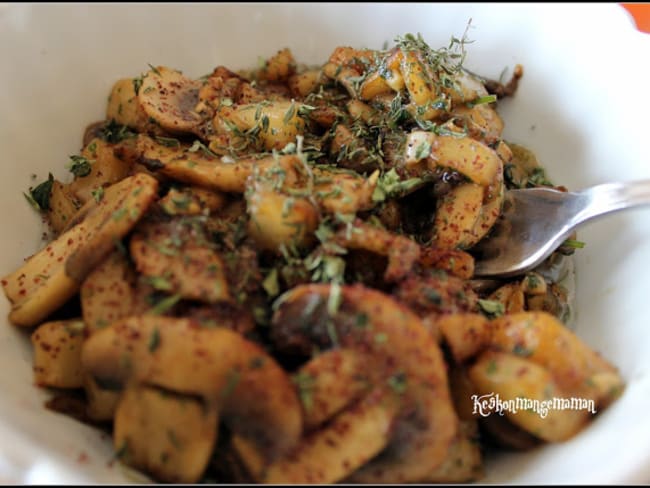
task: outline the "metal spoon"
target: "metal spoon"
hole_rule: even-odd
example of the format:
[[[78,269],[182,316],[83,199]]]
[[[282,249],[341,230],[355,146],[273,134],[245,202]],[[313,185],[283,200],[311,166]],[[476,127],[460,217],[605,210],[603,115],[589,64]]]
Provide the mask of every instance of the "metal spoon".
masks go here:
[[[538,266],[564,242],[577,227],[595,218],[620,210],[650,204],[650,179],[623,183],[610,183],[599,185],[575,192],[563,192],[552,189],[542,188],[511,190],[506,193],[502,214],[489,235],[471,250],[476,259],[475,268],[475,277],[507,277],[523,273]]]

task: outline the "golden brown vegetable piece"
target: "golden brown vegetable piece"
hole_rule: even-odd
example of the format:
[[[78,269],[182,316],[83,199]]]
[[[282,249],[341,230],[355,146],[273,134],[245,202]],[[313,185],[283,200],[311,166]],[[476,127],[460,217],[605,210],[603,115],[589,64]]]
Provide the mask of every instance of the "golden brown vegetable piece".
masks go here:
[[[615,367],[591,349],[576,335],[553,316],[545,312],[522,312],[497,318],[489,323],[490,333],[489,346],[497,350],[524,356],[529,360],[547,369],[562,390],[574,396],[594,399],[598,406],[601,402],[608,403],[622,392],[623,382]]]
[[[211,303],[232,300],[225,274],[225,267],[222,259],[207,238],[199,223],[176,218],[166,222],[147,221],[138,226],[130,241],[130,252],[138,272],[156,289],[190,299]]]
[[[313,483],[321,484],[334,483],[341,480],[369,461],[387,445],[391,437],[394,420],[399,410],[399,401],[396,394],[385,388],[371,393],[355,405],[336,416],[327,426],[304,437],[294,451],[286,457],[271,464],[263,470],[262,482],[274,484]]]
[[[422,247],[421,251],[419,263],[427,269],[441,269],[461,279],[469,279],[473,277],[475,264],[473,256],[466,252],[459,250],[440,249],[433,247]]]
[[[212,121],[216,134],[224,136],[224,143],[232,149],[239,153],[245,150],[281,150],[289,143],[296,141],[296,136],[304,134],[305,123],[299,113],[302,104],[291,100],[279,100],[275,101],[267,101],[263,104],[257,103],[244,104],[220,108]],[[229,149],[224,146],[219,152]]]
[[[509,450],[527,450],[538,446],[543,443],[542,439],[536,437],[510,422],[506,416],[496,415],[490,415],[480,419],[480,424],[485,440],[497,446],[505,448]],[[474,389],[471,394],[475,394],[476,390]]]
[[[247,179],[257,168],[262,170],[278,164],[272,156],[262,159],[244,159],[232,162],[225,162],[219,157],[210,153],[204,145],[202,149],[168,147],[147,136],[139,135],[137,144],[141,163],[152,171],[158,172],[175,180],[208,189],[228,192],[245,193]],[[280,167],[284,164],[286,158],[280,158]]]
[[[471,312],[476,310],[477,296],[466,281],[439,271],[435,272],[409,275],[399,283],[393,291],[393,295],[400,301],[409,307],[421,317],[431,314],[454,314]]]
[[[317,355],[301,367],[293,376],[293,380],[298,389],[304,411],[304,424],[306,432],[315,429],[360,397],[371,386],[370,373],[366,369],[365,356],[352,349],[339,348],[326,351]]]
[[[466,249],[477,243],[491,228],[500,214],[505,190],[503,180],[503,161],[493,149],[484,143],[469,137],[450,135],[441,136],[430,132],[414,131],[407,135],[405,155],[405,165],[422,171],[422,160],[432,172],[437,168],[444,168],[456,171],[467,178],[469,182],[454,187],[438,200],[434,224],[435,245],[444,249]]]
[[[505,410],[505,414],[511,422],[526,431],[546,441],[555,442],[569,439],[584,427],[595,410],[583,409],[562,409],[553,407],[553,398],[570,398],[575,396],[574,392],[561,390],[547,369],[528,359],[513,354],[490,351],[486,351],[480,355],[475,364],[469,368],[468,373],[472,382],[476,387],[478,397],[486,395],[483,399],[486,404],[491,395],[498,394],[502,402],[512,403],[513,407]],[[538,406],[536,410],[533,402],[537,402]],[[489,414],[486,408],[483,413]],[[532,409],[529,413],[525,409]],[[494,411],[490,414],[499,414]]]
[[[488,342],[489,336],[488,320],[482,315],[474,313],[461,313],[457,314],[441,315],[437,320],[439,329],[445,342],[449,348],[454,359],[458,364],[462,363],[476,354],[484,348]]]
[[[537,296],[540,295],[545,295],[547,292],[547,284],[543,276],[536,272],[528,272],[521,282],[521,287],[523,292],[527,295]]]
[[[478,437],[478,431],[476,421],[461,421],[458,436],[452,443],[449,449],[447,457],[444,462],[428,475],[427,482],[440,483],[466,483],[480,479],[483,475],[483,465],[481,452]]]
[[[438,167],[453,169],[465,176],[471,181],[482,186],[488,186],[494,182],[497,175],[502,172],[502,163],[496,152],[482,142],[466,137],[458,137],[450,135],[439,136],[431,132],[414,131],[408,135],[406,143],[406,164],[415,164],[424,158],[431,169]],[[429,150],[424,150],[423,146]]]
[[[455,187],[438,200],[434,223],[435,231],[435,246],[444,249],[467,249],[477,242],[473,230],[482,210],[484,191],[483,187],[473,183],[465,183]]]
[[[280,298],[272,322],[272,335],[277,346],[283,348],[319,346],[326,347],[333,345],[359,350],[369,355],[369,368],[381,372],[390,386],[404,395],[404,401],[413,407],[412,415],[396,422],[395,442],[389,449],[366,465],[351,478],[355,482],[398,482],[421,481],[443,461],[450,443],[456,432],[458,420],[451,402],[447,381],[446,369],[440,349],[420,320],[414,313],[385,294],[359,285],[341,287],[338,291],[329,285],[311,284],[294,287]],[[337,312],[327,313],[333,309],[333,299]]]
[[[525,310],[525,299],[521,284],[514,282],[512,283],[508,283],[500,287],[488,296],[488,300],[498,302],[502,304],[506,314],[510,314],[522,312]]]
[[[113,390],[101,387],[90,374],[84,373],[83,384],[87,402],[86,409],[86,413],[90,419],[97,421],[109,421],[113,419],[122,391],[120,390]]]
[[[413,267],[420,257],[420,247],[417,243],[405,236],[393,233],[384,229],[366,223],[357,218],[350,226],[346,227],[337,233],[335,239],[338,244],[349,249],[363,249],[388,258],[388,264],[384,274],[384,279],[388,282],[398,281],[412,272]]]
[[[322,82],[322,76],[320,70],[315,69],[302,72],[302,73],[292,75],[288,78],[287,83],[290,89],[292,96],[302,98],[306,97],[310,93]]]
[[[55,180],[52,185],[49,203],[50,209],[47,214],[48,220],[54,231],[58,234],[64,231],[82,204],[73,195],[70,191],[70,186]]]
[[[94,138],[90,142],[81,152],[81,156],[90,162],[90,172],[84,176],[76,176],[73,182],[69,184],[68,189],[79,202],[84,203],[94,198],[99,201],[102,197],[100,188],[105,188],[125,178],[131,172],[131,164],[118,158],[114,154],[114,145],[108,143],[98,138]]]
[[[227,202],[227,197],[221,192],[207,190],[199,187],[186,187],[181,189],[171,188],[167,194],[158,202],[164,211],[170,215],[199,215],[204,214],[206,210],[209,212],[216,212],[225,206]]]
[[[376,204],[371,198],[377,183],[379,176],[379,171],[374,172],[366,178],[354,172],[339,169],[321,168],[313,168],[314,182],[314,196],[324,210],[329,213],[336,213],[349,214],[370,209]]]
[[[413,51],[404,51],[400,60],[400,70],[404,80],[406,88],[409,94],[411,103],[409,108],[414,114],[419,107],[420,110],[424,109],[424,113],[417,112],[421,119],[426,120],[430,120],[440,116],[443,112],[443,108],[433,108],[430,103],[432,100],[436,100],[447,105],[449,103],[437,84],[433,82],[430,71],[417,52]]]
[[[248,232],[259,248],[279,252],[281,246],[295,246],[299,249],[304,248],[315,240],[314,233],[320,220],[318,209],[310,199],[303,197],[296,197],[284,194],[274,189],[272,184],[256,179],[251,179],[249,190],[247,194],[247,212],[250,217],[248,224]]]
[[[109,97],[106,113],[106,120],[114,120],[117,124],[124,125],[142,132],[151,133],[162,133],[160,127],[150,121],[139,100],[135,91],[135,86],[139,86],[141,79],[126,78],[119,80],[114,84]]]
[[[494,108],[487,104],[481,104],[471,107],[462,104],[454,107],[452,111],[452,116],[456,118],[455,123],[461,127],[466,127],[470,136],[487,144],[494,144],[501,136],[503,130],[504,124],[502,120]]]
[[[123,462],[150,473],[163,482],[178,483],[194,483],[198,481],[206,468],[216,440],[218,416],[215,408],[208,408],[195,398],[170,393],[146,386],[130,385],[121,396],[115,415],[114,428],[114,447]]]
[[[285,81],[295,72],[296,63],[290,49],[284,48],[265,61],[264,66],[256,72],[258,79],[274,82]]]
[[[476,388],[472,383],[468,375],[466,365],[451,364],[449,372],[449,377],[450,389],[454,405],[460,421],[464,423],[469,421],[473,422],[477,422],[477,417],[472,399],[472,395],[476,394]]]
[[[82,386],[83,378],[83,370],[81,364],[81,349],[84,338],[85,324],[79,319],[48,322],[38,327],[31,335],[31,341],[34,347],[34,378],[37,385],[60,388],[78,388]]]
[[[157,124],[165,130],[172,133],[194,132],[203,121],[202,117],[194,110],[199,101],[198,93],[202,83],[183,76],[181,72],[162,66],[158,66],[149,70],[142,79],[142,83],[138,93],[138,100],[147,116],[154,120]]]
[[[137,174],[109,187],[100,202],[90,201],[77,213],[75,219],[69,223],[72,227],[30,258],[17,270],[4,277],[1,284],[13,308],[8,319],[15,325],[34,326],[62,305],[78,291],[83,280],[114,247],[117,242],[130,231],[156,197],[157,181],[147,175]]]
[[[80,296],[83,316],[89,335],[96,330],[106,327],[115,321],[129,316],[144,313],[149,307],[145,300],[146,288],[138,283],[137,275],[127,259],[120,251],[115,250],[104,259],[88,276],[83,282],[80,291]]]
[[[182,394],[201,396],[209,407],[215,406],[220,415],[233,431],[252,440],[268,459],[281,456],[296,445],[302,432],[302,409],[294,387],[285,371],[260,346],[225,328],[204,328],[192,320],[157,316],[144,316],[125,319],[97,332],[85,342],[82,354],[83,368],[99,380],[123,383],[133,381],[159,387]]]

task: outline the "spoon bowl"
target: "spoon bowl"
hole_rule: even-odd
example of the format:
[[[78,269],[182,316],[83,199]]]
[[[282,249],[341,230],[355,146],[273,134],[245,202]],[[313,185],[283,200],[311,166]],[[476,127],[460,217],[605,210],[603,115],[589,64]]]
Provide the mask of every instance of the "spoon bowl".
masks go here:
[[[475,246],[473,250],[476,260],[475,267],[475,277],[506,277],[518,275],[537,267],[568,239],[579,226],[596,218],[621,210],[650,204],[650,179],[623,183],[609,183],[595,186],[576,192],[565,192],[549,188],[538,188],[510,190],[506,192],[502,213],[489,235]]]

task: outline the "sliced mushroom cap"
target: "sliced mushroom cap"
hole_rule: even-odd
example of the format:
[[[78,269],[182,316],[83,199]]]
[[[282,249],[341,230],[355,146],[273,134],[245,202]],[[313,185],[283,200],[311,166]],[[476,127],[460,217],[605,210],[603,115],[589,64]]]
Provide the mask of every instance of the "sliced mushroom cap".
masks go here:
[[[413,270],[413,266],[418,262],[421,252],[420,246],[414,241],[405,236],[365,223],[358,218],[351,225],[336,233],[336,242],[345,248],[366,250],[388,258],[388,264],[384,274],[384,279],[388,282],[394,282],[404,278]]]
[[[559,442],[571,438],[587,424],[592,414],[588,409],[571,409],[557,408],[553,406],[554,399],[575,397],[572,391],[562,389],[554,379],[548,369],[541,366],[530,359],[513,354],[488,350],[482,353],[468,370],[469,378],[476,388],[479,405],[483,405],[481,415],[497,414],[497,411],[485,410],[489,398],[496,393],[507,407],[503,411],[511,422],[525,431],[548,442]],[[532,412],[521,412],[528,409]]]
[[[9,320],[16,325],[29,326],[36,325],[61,306],[77,292],[85,278],[133,227],[157,196],[158,182],[145,174],[137,174],[107,188],[100,202],[90,201],[79,210],[74,219],[69,222],[70,228],[12,273],[4,277],[2,283],[5,293],[12,305]]]
[[[277,161],[271,156],[261,159],[247,158],[235,161],[226,162],[221,158],[212,154],[204,146],[200,149],[167,147],[144,135],[139,135],[137,145],[140,163],[150,170],[164,175],[175,180],[208,189],[226,192],[245,193],[247,179],[257,168],[261,171],[277,165]],[[285,166],[284,161],[293,160],[296,156],[282,156],[280,160],[279,166]]]
[[[397,422],[395,433],[387,449],[352,476],[353,482],[384,483],[420,482],[443,461],[457,429],[458,421],[450,396],[445,365],[440,348],[417,316],[409,309],[383,293],[358,285],[341,287],[339,296],[333,299],[339,303],[336,313],[330,313],[334,288],[324,284],[299,285],[283,295],[276,303],[276,310],[272,322],[272,336],[278,348],[288,344],[302,344],[324,347],[338,346],[355,349],[369,355],[368,367],[382,372],[388,384],[403,395],[404,412],[409,411],[411,415],[403,415]]]
[[[521,312],[503,316],[489,322],[489,348],[513,354],[525,355],[527,359],[547,369],[553,376],[559,387],[577,397],[590,398],[594,399],[597,405],[609,403],[614,396],[621,393],[624,383],[616,368],[604,358],[594,351],[554,316],[546,312]]]
[[[97,332],[85,342],[82,353],[82,362],[86,370],[100,381],[124,384],[130,381],[152,385],[183,394],[200,396],[210,405],[216,406],[220,415],[233,431],[253,440],[268,459],[278,458],[296,445],[302,432],[302,410],[295,389],[285,371],[260,346],[225,328],[204,328],[192,320],[157,316],[142,316],[125,319]]]
[[[220,255],[209,240],[200,220],[190,217],[177,218],[166,221],[143,221],[134,232],[130,242],[130,252],[137,271],[153,284],[156,289],[181,296],[186,299],[197,300],[208,303],[233,301],[225,275],[225,265]]]
[[[329,420],[346,407],[367,393],[372,384],[370,380],[371,372],[364,369],[367,358],[356,350],[343,348],[339,348],[326,351],[317,355],[302,366],[293,376],[293,381],[297,386],[304,410],[304,424],[307,431],[315,429]]]
[[[136,314],[144,313],[151,306],[146,302],[145,295],[153,290],[145,284],[138,281],[136,273],[128,259],[123,253],[116,249],[101,262],[94,269],[83,282],[80,291],[80,297],[83,317],[88,335],[91,335],[94,331],[107,326],[114,321]]]
[[[465,176],[471,181],[482,186],[488,186],[492,184],[497,174],[502,172],[502,164],[501,160],[495,151],[482,142],[466,137],[459,137],[452,135],[437,135],[431,132],[414,131],[407,135],[405,159],[406,165],[412,165],[425,158],[428,166],[433,170],[437,167],[450,168],[455,170]]]
[[[199,100],[199,91],[202,82],[185,77],[181,72],[162,66],[151,69],[143,78],[141,87],[138,92],[138,99],[145,113],[154,120],[164,129],[173,133],[181,133],[194,132],[204,120],[195,110]]]
[[[320,484],[333,483],[341,480],[369,461],[381,451],[390,441],[395,419],[399,412],[400,402],[389,389],[383,388],[372,392],[351,408],[338,415],[325,427],[304,437],[292,454],[271,464],[263,471],[262,482],[271,484],[316,483]]]
[[[189,396],[174,394],[148,386],[132,384],[123,391],[115,413],[114,428],[114,449],[121,454],[121,460],[134,467],[142,469],[154,475],[157,479],[172,483],[196,483],[206,469],[217,438],[218,417],[215,409],[205,407],[199,399]]]

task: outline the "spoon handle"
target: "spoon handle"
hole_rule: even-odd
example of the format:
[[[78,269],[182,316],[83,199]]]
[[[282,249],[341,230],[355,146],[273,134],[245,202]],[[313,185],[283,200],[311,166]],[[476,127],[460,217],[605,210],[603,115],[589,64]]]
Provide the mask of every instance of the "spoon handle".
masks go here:
[[[629,208],[650,204],[650,180],[639,180],[629,182],[609,183],[598,185],[575,193],[585,198],[585,204],[582,210],[576,217],[574,225],[580,224],[588,220],[617,211]]]

